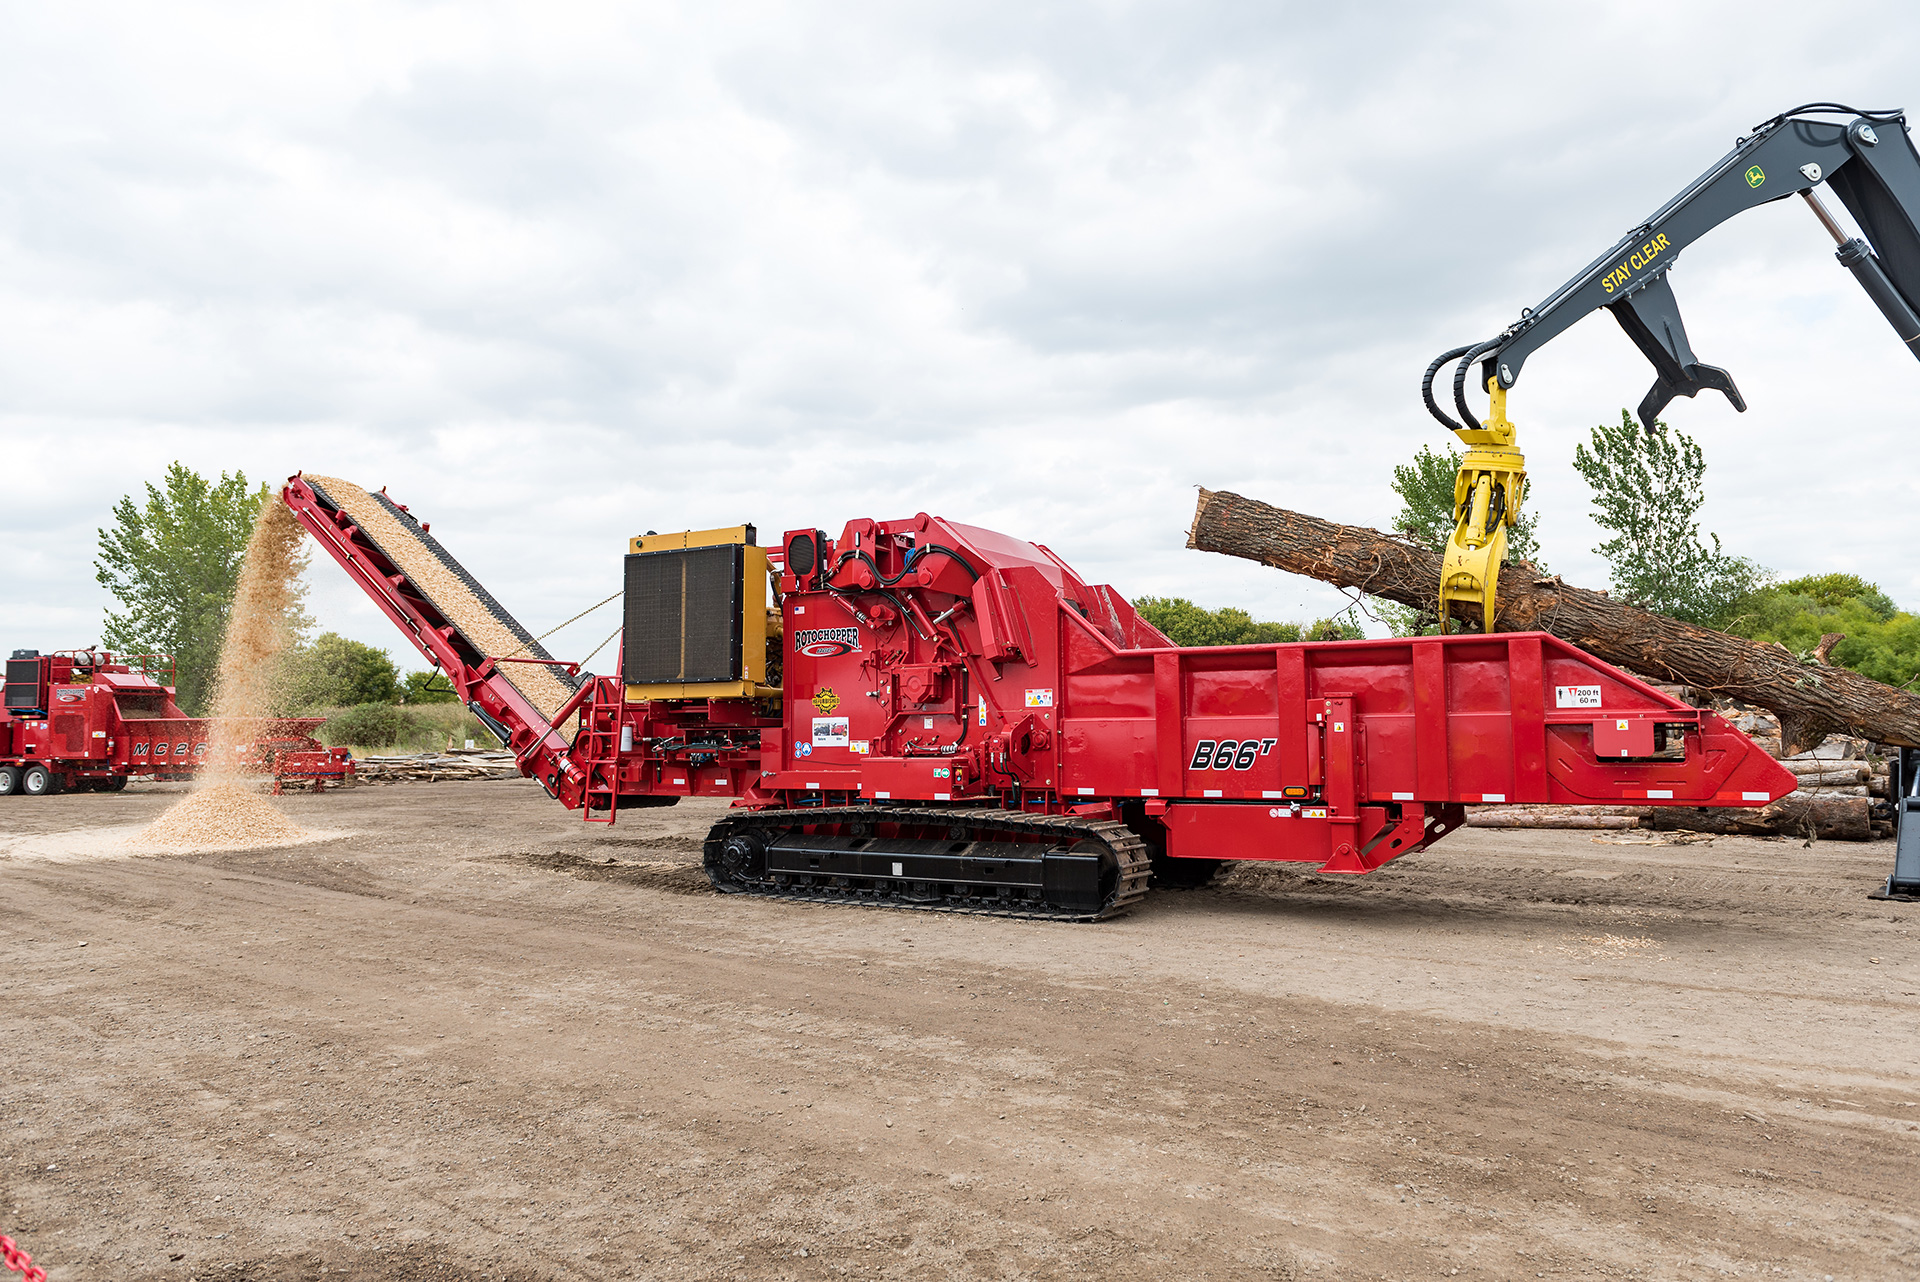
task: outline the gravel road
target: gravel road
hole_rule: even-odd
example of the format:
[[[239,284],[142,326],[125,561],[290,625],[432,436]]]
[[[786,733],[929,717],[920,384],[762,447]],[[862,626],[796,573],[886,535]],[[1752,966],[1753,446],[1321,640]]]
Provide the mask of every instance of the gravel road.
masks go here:
[[[585,826],[524,781],[370,787],[284,800],[301,826],[345,835],[301,847],[213,854],[130,855],[124,839],[177,797],[171,790],[0,800],[0,1020],[9,1054],[0,1083],[0,1222],[54,1279],[1045,1278],[1900,1278],[1920,1274],[1920,907],[1867,901],[1891,847],[1734,839],[1683,845],[1621,844],[1634,835],[1470,830],[1362,880],[1242,863],[1204,891],[1158,892],[1127,918],[1087,927],[737,900],[710,893],[696,861],[715,803],[628,813],[613,829]]]

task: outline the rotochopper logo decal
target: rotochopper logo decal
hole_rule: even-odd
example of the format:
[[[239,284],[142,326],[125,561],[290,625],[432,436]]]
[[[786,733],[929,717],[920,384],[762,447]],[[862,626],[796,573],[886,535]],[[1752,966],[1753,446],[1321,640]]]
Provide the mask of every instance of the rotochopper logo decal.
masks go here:
[[[859,650],[859,632],[855,627],[800,630],[795,633],[795,653],[817,658],[834,657]]]

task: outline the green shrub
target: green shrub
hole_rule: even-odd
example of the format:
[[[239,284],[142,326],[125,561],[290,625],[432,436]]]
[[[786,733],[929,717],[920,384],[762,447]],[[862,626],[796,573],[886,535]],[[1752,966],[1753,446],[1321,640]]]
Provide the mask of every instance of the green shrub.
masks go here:
[[[418,729],[418,722],[410,710],[383,703],[364,703],[340,711],[331,716],[320,729],[319,737],[330,745],[347,745],[384,748],[396,746],[403,738],[410,739]]]
[[[1762,642],[1776,642],[1803,658],[1812,655],[1824,634],[1840,633],[1846,636],[1829,654],[1829,662],[1894,686],[1908,685],[1920,674],[1920,618],[1899,610],[1877,586],[1853,575],[1837,573],[1806,577],[1758,589],[1735,602],[1724,625],[1725,631]]]
[[[1310,625],[1254,620],[1247,611],[1233,606],[1210,611],[1183,598],[1163,598],[1148,596],[1132,601],[1136,611],[1177,645],[1185,647],[1296,642],[1304,639],[1317,640],[1359,639],[1365,635],[1350,612],[1337,618],[1317,620]]]
[[[330,632],[323,634],[310,644],[298,646],[286,658],[288,696],[293,706],[310,708],[350,706],[397,702],[400,692],[397,669],[385,652]]]
[[[401,683],[401,700],[410,705],[457,703],[459,696],[449,685],[443,674],[438,669],[408,672]]]

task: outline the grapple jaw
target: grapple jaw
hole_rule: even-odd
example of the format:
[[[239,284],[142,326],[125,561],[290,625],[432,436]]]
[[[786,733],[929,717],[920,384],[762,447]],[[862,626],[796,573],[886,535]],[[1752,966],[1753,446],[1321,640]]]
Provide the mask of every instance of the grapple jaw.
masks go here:
[[[1492,633],[1499,571],[1506,554],[1509,526],[1517,517],[1525,494],[1525,458],[1514,445],[1516,428],[1505,416],[1506,394],[1495,379],[1489,379],[1491,410],[1489,418],[1479,429],[1458,431],[1457,435],[1470,446],[1456,478],[1455,499],[1456,527],[1444,552],[1437,608],[1443,632],[1449,628],[1449,603],[1457,601],[1480,606],[1483,631]]]
[[[1443,558],[1438,606],[1443,625],[1448,618],[1450,602],[1458,601],[1480,607],[1484,632],[1493,632],[1499,569],[1506,553],[1507,539],[1504,526],[1496,526],[1489,537],[1477,544],[1466,540],[1458,528],[1451,537]]]

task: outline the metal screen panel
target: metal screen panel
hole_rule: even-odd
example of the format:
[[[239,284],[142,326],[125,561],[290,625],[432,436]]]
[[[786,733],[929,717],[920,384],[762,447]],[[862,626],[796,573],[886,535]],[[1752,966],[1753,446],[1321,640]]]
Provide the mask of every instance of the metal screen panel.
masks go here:
[[[8,660],[6,667],[6,679],[4,691],[4,706],[8,708],[38,708],[40,659],[25,660]]]
[[[743,602],[744,556],[739,544],[634,554],[625,557],[624,642],[623,680],[630,685],[734,681],[742,678],[741,638]]]

